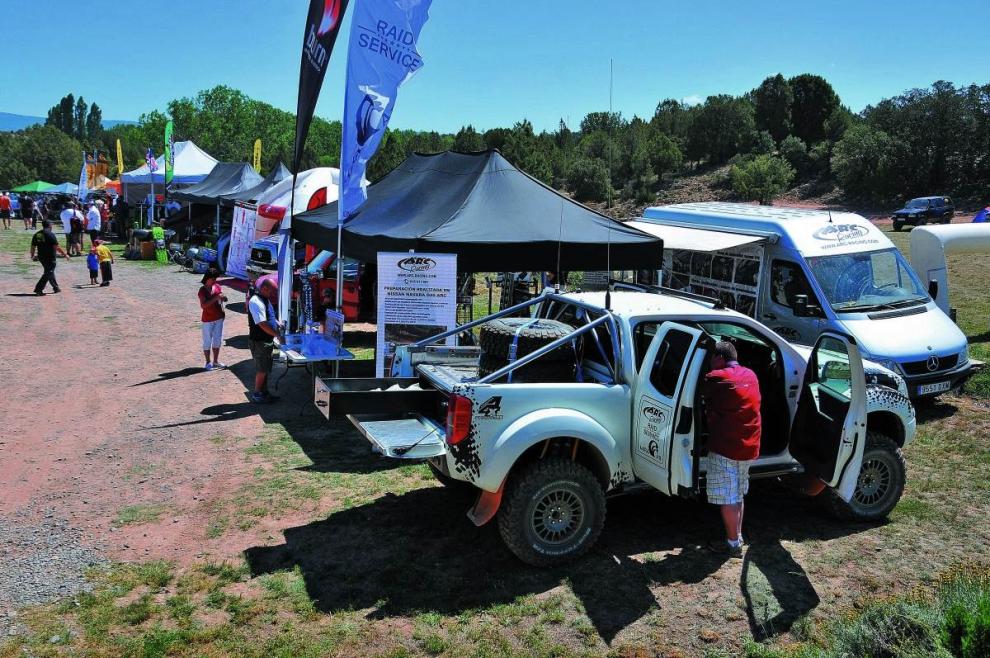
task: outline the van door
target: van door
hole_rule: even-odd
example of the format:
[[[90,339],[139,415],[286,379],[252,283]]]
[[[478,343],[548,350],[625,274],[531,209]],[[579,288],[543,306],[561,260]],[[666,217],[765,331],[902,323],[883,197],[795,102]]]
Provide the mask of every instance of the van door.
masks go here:
[[[866,384],[860,352],[853,338],[827,331],[818,339],[809,362],[791,433],[789,448],[790,454],[810,472],[835,489],[842,499],[848,501],[854,493],[861,466],[866,440]]]
[[[806,295],[810,305],[822,308],[817,297],[799,263],[775,258],[771,262],[767,292],[763,297],[763,308],[760,315],[763,322],[790,342],[811,345],[823,327],[822,317],[799,317],[794,314],[795,297],[800,294]]]
[[[690,482],[679,482],[673,475],[673,465],[680,462],[682,453],[689,453],[693,444],[689,437],[674,437],[677,432],[693,433],[689,425],[684,428],[676,427],[686,375],[703,331],[672,322],[665,322],[657,327],[655,337],[646,353],[638,374],[634,403],[633,442],[632,449],[633,469],[636,476],[666,494],[676,493],[679,484],[689,486]],[[676,438],[688,438],[687,442]],[[691,410],[687,409],[688,421]]]

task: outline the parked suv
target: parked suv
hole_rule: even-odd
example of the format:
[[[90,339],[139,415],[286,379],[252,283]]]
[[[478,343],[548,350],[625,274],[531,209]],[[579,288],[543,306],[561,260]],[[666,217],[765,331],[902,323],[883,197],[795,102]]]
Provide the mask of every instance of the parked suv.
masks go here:
[[[932,196],[912,199],[901,209],[894,212],[892,217],[894,231],[900,231],[905,223],[914,226],[918,226],[930,223],[938,223],[949,224],[954,214],[954,205],[951,198],[942,196]]]

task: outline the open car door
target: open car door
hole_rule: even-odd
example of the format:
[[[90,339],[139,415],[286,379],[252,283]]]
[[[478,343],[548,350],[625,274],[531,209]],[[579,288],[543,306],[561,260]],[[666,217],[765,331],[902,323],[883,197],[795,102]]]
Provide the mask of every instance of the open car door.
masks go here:
[[[862,464],[866,440],[866,382],[860,353],[854,338],[827,331],[818,338],[809,362],[790,437],[789,451],[794,458],[804,466],[807,472],[818,477],[835,490],[839,497],[848,502],[853,496]]]
[[[665,322],[657,327],[655,336],[646,352],[638,375],[635,395],[632,446],[632,456],[635,475],[662,492],[677,495],[679,485],[690,486],[691,478],[688,472],[686,482],[681,481],[684,469],[678,467],[686,454],[690,463],[692,427],[693,418],[690,399],[681,403],[687,375],[695,358],[697,345],[702,334],[702,330],[671,322]],[[684,413],[678,410],[684,406]]]

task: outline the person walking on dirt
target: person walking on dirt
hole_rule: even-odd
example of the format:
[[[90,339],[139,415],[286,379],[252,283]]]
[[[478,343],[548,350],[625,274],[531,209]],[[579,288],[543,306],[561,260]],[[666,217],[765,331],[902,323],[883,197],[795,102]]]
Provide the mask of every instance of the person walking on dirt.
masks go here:
[[[273,339],[278,336],[277,316],[272,305],[273,301],[277,300],[278,286],[274,280],[266,277],[261,279],[257,292],[249,298],[248,306],[249,345],[256,369],[254,390],[251,394],[251,401],[261,404],[271,402],[278,399],[267,391],[267,380],[272,368],[273,358]]]
[[[114,259],[111,250],[100,240],[96,240],[94,244],[99,262],[102,280],[100,287],[108,287],[113,278],[112,275],[112,266]]]
[[[11,202],[7,193],[0,193],[0,219],[2,221],[4,229],[9,229],[11,226]]]
[[[68,255],[60,246],[58,240],[51,229],[53,224],[47,219],[42,221],[42,230],[35,233],[31,241],[30,254],[31,259],[40,262],[45,270],[35,287],[34,291],[36,295],[41,296],[45,295],[44,288],[50,282],[54,293],[59,293],[60,289],[55,277],[56,259],[56,253],[68,259]]]
[[[202,332],[202,342],[205,361],[204,370],[210,370],[227,367],[218,358],[222,342],[223,326],[225,317],[224,304],[227,300],[216,280],[220,272],[216,269],[210,267],[202,278],[202,285],[198,293],[201,310]],[[212,348],[212,361],[209,359]]]
[[[721,341],[716,344],[710,360],[711,370],[704,376],[703,393],[710,436],[708,444],[707,494],[709,503],[719,506],[726,534],[726,541],[717,540],[708,545],[714,552],[741,558],[743,542],[742,527],[745,496],[749,487],[749,466],[759,455],[761,428],[760,404],[761,398],[758,379],[753,371],[738,364],[737,350],[732,343]]]

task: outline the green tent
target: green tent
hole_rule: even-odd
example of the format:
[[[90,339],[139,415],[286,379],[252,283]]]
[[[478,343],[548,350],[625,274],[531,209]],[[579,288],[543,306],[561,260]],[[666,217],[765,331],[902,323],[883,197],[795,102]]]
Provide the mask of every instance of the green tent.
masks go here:
[[[10,191],[15,192],[27,192],[36,193],[43,192],[56,186],[52,184],[42,181],[35,181],[15,188]]]

